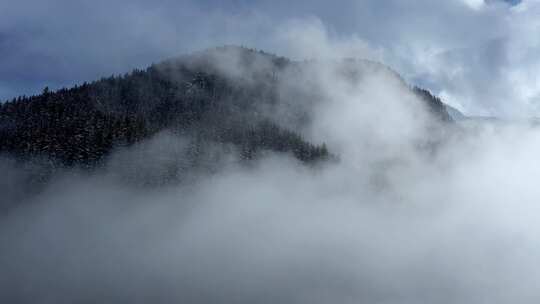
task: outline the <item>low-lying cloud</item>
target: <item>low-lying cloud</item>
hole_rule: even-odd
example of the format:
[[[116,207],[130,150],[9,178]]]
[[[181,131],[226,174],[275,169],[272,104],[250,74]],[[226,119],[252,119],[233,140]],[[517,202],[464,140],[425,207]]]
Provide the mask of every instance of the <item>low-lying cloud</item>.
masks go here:
[[[153,303],[183,302],[188,303],[229,302],[242,303],[419,303],[537,302],[538,260],[540,249],[536,241],[539,230],[536,217],[539,171],[535,161],[540,152],[540,131],[527,124],[480,123],[472,122],[441,126],[431,119],[417,98],[391,70],[365,62],[323,61],[297,76],[297,88],[283,86],[280,91],[284,101],[289,93],[318,88],[324,100],[313,103],[313,122],[302,131],[309,139],[326,142],[340,157],[340,161],[313,167],[303,165],[287,155],[271,154],[249,165],[236,161],[233,151],[221,160],[219,170],[201,173],[203,177],[190,182],[145,189],[124,182],[126,159],[137,158],[140,171],[149,172],[182,155],[184,147],[183,139],[166,133],[130,149],[117,152],[106,167],[93,173],[67,171],[59,173],[42,192],[2,216],[0,223],[0,300],[12,303],[72,303],[76,302]],[[2,182],[12,180],[17,169],[13,163],[2,162],[8,173],[3,175]]]

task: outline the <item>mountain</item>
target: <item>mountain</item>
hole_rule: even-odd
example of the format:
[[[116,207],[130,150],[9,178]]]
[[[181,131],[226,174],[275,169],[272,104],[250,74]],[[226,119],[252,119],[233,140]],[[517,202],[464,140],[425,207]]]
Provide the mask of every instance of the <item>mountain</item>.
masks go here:
[[[436,118],[441,121],[448,122],[454,120],[453,116],[452,116],[448,106],[442,102],[439,98],[433,95],[427,90],[420,88],[416,87],[412,89],[418,97],[419,96],[422,101],[424,101],[425,105],[430,113]]]
[[[303,70],[318,64],[314,62],[298,62],[259,51],[239,47],[227,46],[169,59],[142,70],[135,70],[122,76],[113,76],[77,86],[52,92],[46,87],[39,96],[19,97],[0,105],[0,154],[15,157],[20,164],[38,159],[47,164],[49,171],[59,167],[77,167],[91,170],[104,164],[114,151],[135,145],[166,131],[181,137],[187,142],[181,156],[184,161],[181,169],[176,161],[167,171],[169,178],[176,178],[183,171],[216,161],[211,151],[216,146],[224,149],[246,161],[256,158],[268,151],[288,153],[307,165],[334,157],[324,143],[312,143],[301,133],[309,123],[313,103],[325,97],[310,93],[280,94],[284,83],[294,86]],[[411,88],[424,102],[430,113],[439,120],[447,122],[452,120],[443,103],[426,90]],[[359,60],[342,62],[343,66],[355,72],[368,73],[377,69],[389,69],[379,63]]]
[[[445,107],[446,111],[449,115],[454,121],[458,121],[463,120],[468,118],[462,113],[462,112],[451,106],[445,104]]]

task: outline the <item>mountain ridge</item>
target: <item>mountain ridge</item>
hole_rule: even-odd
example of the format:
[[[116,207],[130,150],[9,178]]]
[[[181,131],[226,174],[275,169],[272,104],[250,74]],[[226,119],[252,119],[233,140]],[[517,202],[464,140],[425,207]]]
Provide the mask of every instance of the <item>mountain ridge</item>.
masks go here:
[[[112,151],[121,147],[135,145],[167,129],[188,139],[190,150],[181,157],[190,157],[190,163],[200,163],[200,152],[215,144],[232,146],[241,159],[248,160],[256,158],[268,151],[287,153],[304,163],[311,163],[336,157],[324,143],[313,143],[302,134],[303,128],[310,123],[310,105],[314,96],[296,96],[297,100],[284,99],[280,96],[279,85],[283,82],[295,82],[298,70],[315,65],[313,61],[296,62],[286,58],[247,48],[232,46],[225,46],[167,59],[142,70],[137,69],[120,76],[113,76],[54,91],[45,88],[42,94],[29,97],[19,97],[0,105],[0,153],[26,160],[38,157],[47,159],[55,166],[93,168],[105,162]],[[448,122],[452,120],[441,101],[427,90],[409,87],[425,104],[429,112],[440,121]],[[398,74],[382,64],[370,61],[345,59],[342,64],[355,78],[378,69],[388,69],[403,81]]]

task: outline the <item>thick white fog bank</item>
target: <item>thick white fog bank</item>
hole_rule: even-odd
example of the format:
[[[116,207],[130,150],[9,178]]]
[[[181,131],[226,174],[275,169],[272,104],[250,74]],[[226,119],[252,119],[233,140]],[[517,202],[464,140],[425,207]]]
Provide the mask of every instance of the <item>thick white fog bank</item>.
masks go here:
[[[303,131],[310,139],[327,142],[330,149],[339,155],[339,160],[311,168],[285,155],[270,154],[257,162],[245,165],[235,159],[233,150],[221,153],[219,170],[204,173],[192,182],[155,188],[140,188],[122,182],[126,166],[121,163],[127,159],[137,159],[138,166],[151,177],[153,170],[183,154],[186,142],[167,132],[136,147],[117,152],[108,166],[92,174],[66,173],[53,180],[42,193],[1,217],[0,224],[0,301],[8,303],[67,303],[90,302],[121,303],[495,303],[536,303],[539,299],[537,283],[540,279],[540,255],[538,213],[540,166],[536,160],[540,152],[540,130],[524,125],[468,124],[441,126],[434,121],[402,81],[388,70],[373,70],[357,77],[342,77],[343,70],[332,65],[321,65],[305,73],[311,77],[298,80],[302,87],[281,86],[283,95],[315,87],[327,98],[313,103],[313,120]],[[17,170],[10,164],[5,164],[6,170]]]
[[[32,204],[16,210],[3,219],[0,226],[2,296],[6,302],[15,299],[25,302],[68,303],[85,301],[144,302],[258,302],[318,303],[337,302],[414,303],[421,302],[453,303],[510,302],[532,303],[537,301],[537,282],[540,276],[536,261],[540,255],[536,180],[539,174],[533,162],[540,149],[531,142],[538,134],[530,134],[518,140],[515,132],[500,135],[484,134],[448,148],[431,164],[408,159],[398,166],[383,168],[367,161],[363,167],[351,166],[344,162],[321,169],[307,169],[287,157],[270,157],[254,168],[233,168],[190,186],[144,191],[122,187],[98,176],[56,181]]]

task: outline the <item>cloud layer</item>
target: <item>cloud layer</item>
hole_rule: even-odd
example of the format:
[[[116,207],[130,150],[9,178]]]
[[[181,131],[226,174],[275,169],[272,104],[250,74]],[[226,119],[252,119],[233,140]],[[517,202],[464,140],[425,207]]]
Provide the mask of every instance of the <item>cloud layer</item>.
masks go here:
[[[540,130],[527,125],[486,124],[466,123],[440,130],[404,83],[390,70],[360,62],[354,65],[325,60],[296,75],[296,82],[286,82],[279,92],[308,94],[316,87],[326,99],[313,105],[313,123],[304,131],[306,136],[328,142],[330,147],[340,154],[340,162],[312,168],[303,166],[286,155],[271,155],[249,166],[227,161],[222,170],[191,183],[153,189],[134,188],[119,181],[124,162],[133,156],[146,155],[144,163],[131,163],[153,171],[153,165],[160,166],[167,151],[181,149],[182,141],[166,134],[128,150],[120,151],[105,168],[91,174],[69,171],[59,174],[44,192],[2,216],[0,223],[0,301],[9,302],[73,303],[78,302],[153,303],[207,303],[211,302],[236,303],[479,303],[538,302],[537,284],[540,273],[537,261],[540,255],[537,239],[540,228],[537,221],[540,171],[536,161],[540,148]],[[3,175],[1,181],[10,188],[18,184],[9,182],[20,173],[12,163],[2,161]],[[221,67],[236,75],[240,69],[232,61]],[[332,49],[325,38],[316,49]],[[435,146],[425,145],[430,139],[439,143]]]

